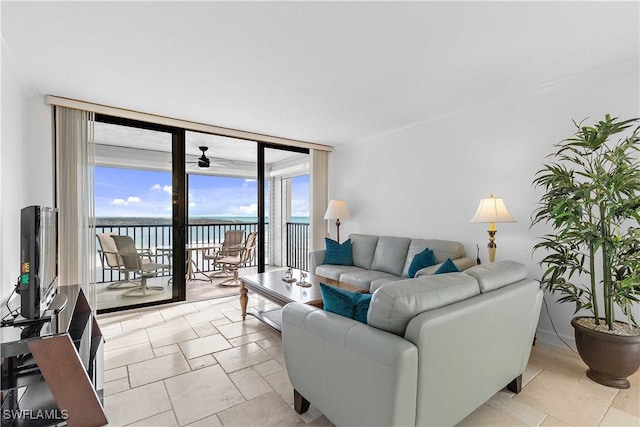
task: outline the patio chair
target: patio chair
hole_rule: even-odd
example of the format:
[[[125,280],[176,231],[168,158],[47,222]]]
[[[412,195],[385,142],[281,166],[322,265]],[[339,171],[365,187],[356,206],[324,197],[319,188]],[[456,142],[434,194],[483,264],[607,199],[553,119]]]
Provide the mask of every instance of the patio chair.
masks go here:
[[[223,243],[219,249],[212,253],[203,254],[203,259],[213,261],[213,271],[218,267],[218,260],[219,260],[225,257],[232,257],[237,256],[243,247],[242,243],[245,235],[245,230],[226,230]],[[211,278],[217,277],[212,274]]]
[[[118,280],[107,285],[107,289],[126,289],[140,286],[140,284],[131,280],[130,275],[132,270],[126,269],[118,255],[116,245],[113,239],[114,233],[97,233],[97,237],[100,249],[97,251],[100,257],[101,266],[103,270],[112,271],[124,274],[124,280]],[[141,250],[141,254],[144,255],[150,254],[150,250]],[[146,258],[146,262],[151,262],[151,258]]]
[[[117,255],[122,261],[124,268],[140,276],[141,282],[139,287],[125,291],[122,295],[124,297],[140,297],[164,292],[164,286],[147,286],[147,280],[157,275],[159,270],[171,269],[171,265],[151,262],[143,262],[143,257],[136,248],[133,239],[128,236],[113,235],[112,237],[115,243],[117,250]]]
[[[252,232],[247,237],[245,244],[235,256],[225,256],[217,260],[216,263],[222,266],[223,270],[226,274],[231,273],[234,276],[219,283],[219,286],[238,286],[240,285],[238,277],[239,275],[238,269],[252,262],[254,258],[257,244],[257,232]]]

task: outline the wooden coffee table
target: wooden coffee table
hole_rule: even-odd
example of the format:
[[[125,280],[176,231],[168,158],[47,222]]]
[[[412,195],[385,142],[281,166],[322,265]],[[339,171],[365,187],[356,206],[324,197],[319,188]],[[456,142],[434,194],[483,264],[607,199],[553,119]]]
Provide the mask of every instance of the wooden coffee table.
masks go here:
[[[319,307],[323,306],[321,291],[319,286],[320,282],[350,291],[362,292],[366,292],[366,290],[340,281],[316,275],[308,274],[306,281],[313,285],[310,287],[300,287],[296,282],[292,283],[288,283],[282,280],[285,270],[278,270],[268,272],[245,276],[240,277],[241,282],[240,295],[240,304],[242,312],[242,319],[245,320],[247,312],[248,295],[248,289],[279,305],[283,306],[290,302],[294,301]],[[269,325],[278,329],[276,325],[261,316],[261,313],[256,314],[250,313]],[[293,277],[299,279],[301,270],[293,270]]]

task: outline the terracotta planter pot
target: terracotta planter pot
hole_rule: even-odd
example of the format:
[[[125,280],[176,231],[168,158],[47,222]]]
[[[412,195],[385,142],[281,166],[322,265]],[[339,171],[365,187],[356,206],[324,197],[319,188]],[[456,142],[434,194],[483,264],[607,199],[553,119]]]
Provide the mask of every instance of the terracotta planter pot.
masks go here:
[[[570,320],[575,332],[575,339],[579,355],[588,367],[587,376],[594,381],[602,385],[622,389],[630,388],[630,383],[626,378],[636,372],[640,366],[640,336],[624,336],[605,333],[584,327],[575,321],[581,317],[576,317]]]

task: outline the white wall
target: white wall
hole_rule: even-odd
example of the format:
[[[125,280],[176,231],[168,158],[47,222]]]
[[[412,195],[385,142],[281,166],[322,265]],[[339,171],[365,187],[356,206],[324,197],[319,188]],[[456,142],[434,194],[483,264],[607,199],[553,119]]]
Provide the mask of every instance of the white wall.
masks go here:
[[[507,207],[518,222],[514,224],[497,224],[497,260],[512,259],[526,263],[531,277],[540,278],[539,253],[533,260],[532,249],[538,236],[548,231],[538,225],[530,231],[530,217],[542,192],[532,188],[535,172],[540,169],[553,144],[572,135],[575,129],[571,120],[589,118],[590,124],[604,117],[605,113],[626,118],[639,117],[639,81],[638,59],[598,69],[535,88],[528,91],[426,121],[404,129],[337,147],[331,157],[330,198],[346,199],[353,218],[342,221],[341,232],[342,239],[353,232],[425,238],[440,238],[464,242],[468,255],[475,257],[478,243],[483,263],[488,262],[486,247],[488,241],[487,224],[469,224],[480,200],[491,194],[504,198]],[[563,338],[572,341],[573,331],[569,323],[574,307],[566,304],[560,306],[547,294],[546,299],[554,323]],[[558,343],[543,305],[537,338],[550,342]],[[335,225],[329,228],[335,236]]]
[[[2,40],[2,60],[1,91],[2,95],[0,161],[0,298],[3,303],[14,288],[19,272],[19,251],[20,211],[22,207],[35,204],[53,206],[54,201],[53,174],[53,154],[51,116],[51,110],[44,102],[44,98],[36,93],[25,78],[6,43]]]

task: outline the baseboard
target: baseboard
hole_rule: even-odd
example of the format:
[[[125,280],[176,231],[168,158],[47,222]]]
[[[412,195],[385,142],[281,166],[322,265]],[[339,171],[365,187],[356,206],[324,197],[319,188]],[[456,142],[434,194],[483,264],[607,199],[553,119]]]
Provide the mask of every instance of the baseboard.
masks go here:
[[[566,343],[567,344],[574,349],[576,349],[575,339],[574,336],[569,336],[562,334],[559,337],[554,330],[546,330],[539,328],[536,331],[536,338],[541,341],[549,344],[561,347],[566,347]]]

